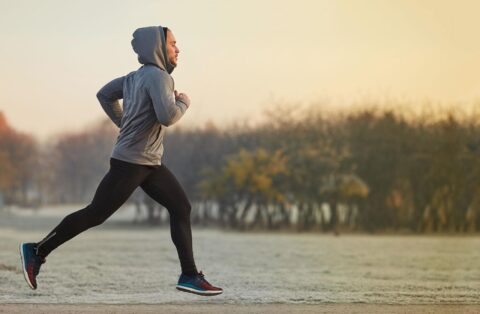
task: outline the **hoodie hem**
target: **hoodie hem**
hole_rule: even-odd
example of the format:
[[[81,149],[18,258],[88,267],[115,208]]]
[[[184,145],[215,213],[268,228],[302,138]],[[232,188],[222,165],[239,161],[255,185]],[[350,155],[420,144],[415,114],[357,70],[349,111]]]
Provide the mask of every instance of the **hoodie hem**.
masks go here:
[[[111,158],[114,158],[123,161],[131,163],[140,165],[153,166],[159,166],[162,164],[161,159],[157,162],[153,162],[148,160],[142,159],[143,160],[133,158],[123,157],[125,156],[120,156],[114,153],[111,156]]]

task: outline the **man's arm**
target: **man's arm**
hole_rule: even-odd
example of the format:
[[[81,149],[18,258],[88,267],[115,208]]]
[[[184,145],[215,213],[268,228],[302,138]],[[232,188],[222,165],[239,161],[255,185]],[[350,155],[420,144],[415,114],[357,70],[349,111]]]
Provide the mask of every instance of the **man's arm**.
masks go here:
[[[168,74],[161,71],[155,71],[153,74],[147,87],[147,91],[150,97],[158,120],[162,125],[169,126],[178,121],[183,115],[190,104],[190,101],[186,95],[181,96],[174,94],[174,86],[173,79]]]
[[[118,78],[113,80],[100,89],[96,96],[100,103],[102,107],[110,119],[119,127],[121,126],[121,121],[123,114],[123,110],[118,100],[123,98],[123,83],[125,76]]]

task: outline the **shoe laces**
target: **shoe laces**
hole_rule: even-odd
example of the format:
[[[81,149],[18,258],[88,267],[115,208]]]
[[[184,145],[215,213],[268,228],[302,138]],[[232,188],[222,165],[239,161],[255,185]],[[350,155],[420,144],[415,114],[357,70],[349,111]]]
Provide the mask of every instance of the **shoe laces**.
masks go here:
[[[211,286],[211,285],[205,278],[205,276],[201,270],[198,274],[200,276],[201,280],[205,282]]]
[[[45,255],[42,254],[39,250],[39,246],[35,246],[34,248],[35,252],[35,254],[39,259],[41,264],[45,263],[46,262],[46,258]]]

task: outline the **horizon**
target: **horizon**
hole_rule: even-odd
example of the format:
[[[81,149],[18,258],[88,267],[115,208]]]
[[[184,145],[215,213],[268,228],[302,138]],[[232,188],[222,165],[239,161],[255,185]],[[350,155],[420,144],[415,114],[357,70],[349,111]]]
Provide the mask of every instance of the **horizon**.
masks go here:
[[[306,117],[318,114],[324,118],[343,118],[365,112],[382,115],[392,113],[398,118],[411,123],[422,122],[428,125],[443,121],[449,117],[453,117],[456,121],[473,122],[476,117],[480,117],[480,100],[469,103],[463,103],[462,107],[458,108],[458,103],[447,103],[435,102],[429,99],[417,100],[401,100],[390,98],[381,99],[363,98],[363,100],[344,107],[330,107],[324,102],[305,104],[283,103],[274,103],[264,108],[257,120],[253,121],[247,117],[240,117],[234,120],[225,122],[219,124],[212,120],[206,120],[194,125],[188,125],[179,123],[169,127],[171,131],[175,130],[194,131],[212,127],[221,131],[227,131],[243,126],[256,128],[272,122],[271,115],[272,110],[284,112],[292,109],[290,118],[294,121],[303,121]],[[19,128],[11,123],[8,114],[0,109],[0,127],[5,123],[7,127],[17,132],[31,136],[40,144],[45,144],[59,139],[66,135],[82,134],[105,123],[111,124],[112,129],[119,130],[106,115],[97,117],[75,128],[71,127],[63,130],[56,130],[44,136],[38,136],[30,131]]]

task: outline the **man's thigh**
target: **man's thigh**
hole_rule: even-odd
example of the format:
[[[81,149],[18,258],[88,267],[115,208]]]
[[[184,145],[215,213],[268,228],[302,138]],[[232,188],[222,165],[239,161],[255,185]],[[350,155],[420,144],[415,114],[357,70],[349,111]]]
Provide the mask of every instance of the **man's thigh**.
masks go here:
[[[154,170],[141,185],[141,187],[150,197],[163,206],[167,208],[169,211],[174,208],[185,205],[188,207],[190,206],[187,196],[183,188],[171,171],[163,164]]]
[[[95,211],[110,212],[110,215],[121,206],[130,196],[133,192],[148,176],[153,170],[145,166],[132,164],[114,159],[111,159],[111,167],[100,183],[93,198],[90,208]]]

